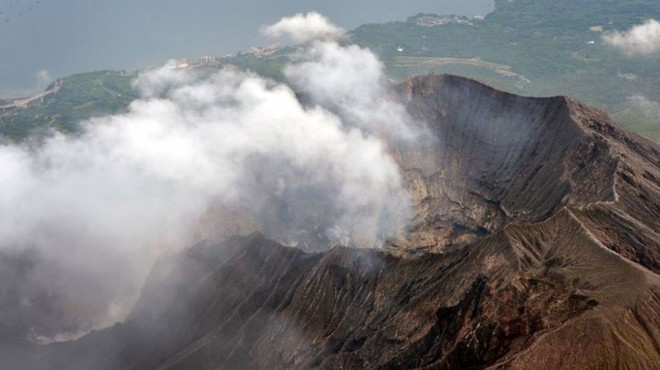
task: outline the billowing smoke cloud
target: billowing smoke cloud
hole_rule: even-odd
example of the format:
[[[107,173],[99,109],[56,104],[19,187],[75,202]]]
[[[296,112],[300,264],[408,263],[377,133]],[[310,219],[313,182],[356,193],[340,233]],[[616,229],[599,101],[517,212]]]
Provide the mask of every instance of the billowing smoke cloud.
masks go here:
[[[344,31],[332,24],[320,14],[319,13],[298,14],[263,29],[262,33],[267,36],[287,37],[297,41],[307,42],[294,58],[294,62],[285,68],[285,75],[297,90],[312,98],[313,102],[328,108],[339,115],[344,123],[374,133],[382,133],[391,138],[407,140],[416,139],[423,129],[418,125],[414,125],[401,105],[392,101],[388,94],[388,81],[385,77],[382,64],[370,50],[353,45],[343,45],[336,41],[343,39]],[[306,37],[302,41],[299,37]]]
[[[37,147],[5,146],[0,148],[0,166],[3,170],[3,180],[0,184],[0,252],[36,251],[42,264],[28,277],[29,292],[48,292],[52,315],[67,322],[69,330],[86,329],[123,319],[156,258],[194,243],[210,219],[221,220],[210,232],[229,228],[221,221],[231,218],[240,233],[254,227],[283,242],[319,249],[338,243],[372,247],[401,232],[408,218],[409,204],[397,166],[380,137],[405,140],[415,136],[404,109],[389,98],[381,64],[370,51],[336,43],[341,31],[316,13],[284,19],[266,31],[309,42],[285,71],[296,90],[249,73],[222,70],[210,76],[179,70],[171,64],[142,75],[134,82],[144,97],[133,102],[126,113],[90,120],[80,136],[55,135]],[[20,302],[27,308],[37,305],[35,297],[28,294]],[[307,95],[310,101],[303,105],[296,93]]]
[[[625,54],[629,56],[648,55],[660,53],[660,23],[654,19],[651,19],[642,24],[635,26],[624,32],[611,32],[603,35],[603,40],[609,45],[621,51]]]
[[[315,12],[311,12],[304,14],[296,14],[295,16],[284,18],[272,25],[262,28],[262,33],[267,36],[278,38],[287,38],[297,43],[303,43],[312,41],[327,40],[336,40],[344,35],[345,31],[339,27],[333,24],[325,17]]]

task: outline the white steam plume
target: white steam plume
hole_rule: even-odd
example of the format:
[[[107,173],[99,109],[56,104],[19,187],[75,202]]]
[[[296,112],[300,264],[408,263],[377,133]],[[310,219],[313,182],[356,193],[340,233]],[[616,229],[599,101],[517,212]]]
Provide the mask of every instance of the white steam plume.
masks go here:
[[[90,120],[80,136],[55,135],[36,148],[0,146],[0,165],[4,172],[0,187],[0,252],[35,250],[43,263],[25,284],[46,289],[59,308],[50,312],[67,318],[73,331],[122,320],[156,258],[193,243],[201,221],[219,209],[238,213],[268,235],[282,241],[314,244],[343,242],[373,247],[402,230],[408,218],[409,200],[396,165],[380,137],[389,133],[394,139],[414,137],[406,111],[389,98],[380,62],[368,50],[338,44],[327,36],[339,29],[316,13],[278,22],[272,32],[302,32],[309,45],[301,49],[299,59],[285,70],[299,92],[309,94],[314,105],[302,105],[292,89],[253,74],[223,70],[209,77],[178,70],[171,65],[141,75],[135,82],[143,97],[132,103],[126,113]],[[34,297],[28,295],[21,300],[29,307]],[[313,42],[309,29],[326,29],[317,33]]]
[[[390,139],[416,140],[423,127],[413,124],[404,108],[389,96],[389,82],[385,76],[382,64],[370,50],[353,45],[342,45],[336,41],[345,37],[345,31],[331,23],[328,19],[317,13],[312,12],[305,14],[298,14],[290,18],[285,18],[276,24],[262,29],[264,35],[272,37],[288,37],[298,42],[305,42],[298,54],[293,56],[294,61],[283,70],[287,78],[298,91],[306,94],[314,103],[325,107],[338,114],[345,124],[359,128],[371,133],[377,133]]]
[[[649,55],[660,53],[660,23],[654,19],[650,19],[641,25],[637,25],[624,32],[611,32],[603,35],[603,40],[609,45],[619,50],[628,56]]]
[[[262,34],[270,37],[281,38],[287,38],[294,42],[299,43],[322,40],[336,40],[344,35],[345,31],[339,27],[333,24],[325,17],[316,12],[304,13],[300,13],[291,17],[287,17],[272,25],[261,28]]]
[[[388,94],[388,81],[384,78],[383,67],[381,63],[372,52],[354,45],[342,46],[334,42],[319,41],[312,44],[300,55],[296,62],[285,68],[285,74],[296,89],[308,95],[314,103],[327,107],[337,113],[347,125],[393,139],[414,140],[420,132],[421,128],[414,125],[403,106],[393,101]]]

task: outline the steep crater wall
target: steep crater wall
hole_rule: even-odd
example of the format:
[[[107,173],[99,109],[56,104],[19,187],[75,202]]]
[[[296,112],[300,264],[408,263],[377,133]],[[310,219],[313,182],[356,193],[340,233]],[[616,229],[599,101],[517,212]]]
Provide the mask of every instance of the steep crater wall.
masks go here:
[[[549,217],[566,205],[582,206],[596,202],[614,200],[614,177],[617,161],[611,154],[607,141],[582,127],[574,120],[567,97],[538,98],[521,97],[503,92],[469,79],[448,75],[430,75],[413,78],[398,87],[401,97],[416,120],[427,125],[433,139],[412,147],[397,142],[395,153],[402,167],[416,203],[416,215],[410,240],[420,249],[440,250],[448,246],[465,244],[499,229],[508,222],[539,222]]]

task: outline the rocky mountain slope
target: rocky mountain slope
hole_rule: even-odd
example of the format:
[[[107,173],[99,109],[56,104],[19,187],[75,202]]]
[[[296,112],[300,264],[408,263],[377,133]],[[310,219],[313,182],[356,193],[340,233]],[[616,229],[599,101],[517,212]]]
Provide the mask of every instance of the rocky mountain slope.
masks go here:
[[[2,363],[19,368],[93,369],[338,368],[416,368],[420,369],[537,368],[657,368],[660,358],[660,145],[619,128],[604,114],[565,97],[529,98],[507,94],[463,77],[430,75],[414,78],[397,87],[398,95],[417,119],[428,124],[432,139],[416,146],[393,142],[392,151],[402,168],[415,202],[415,215],[408,239],[392,241],[385,251],[338,248],[315,254],[282,246],[260,234],[232,238],[219,245],[201,244],[156,264],[128,321],[89,335],[77,341],[15,351]]]
[[[659,175],[660,151],[656,143],[621,129],[604,114],[567,97],[541,98],[527,98],[501,92],[474,81],[452,76],[430,76],[411,79],[400,88],[410,110],[422,121],[428,122],[436,140],[422,148],[400,149],[400,160],[419,206],[412,240],[415,247],[436,250],[445,246],[473,241],[481,235],[493,233],[508,224],[527,224],[546,220],[563,209],[579,221],[603,245],[657,273],[660,268],[660,222]]]

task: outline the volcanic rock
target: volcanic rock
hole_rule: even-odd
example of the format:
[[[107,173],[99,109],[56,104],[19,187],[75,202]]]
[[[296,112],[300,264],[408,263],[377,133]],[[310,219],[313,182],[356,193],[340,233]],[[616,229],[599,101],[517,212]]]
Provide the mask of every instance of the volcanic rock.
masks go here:
[[[660,365],[660,145],[617,126],[606,114],[566,97],[534,98],[515,96],[462,77],[427,75],[409,80],[397,87],[398,95],[418,122],[431,132],[432,140],[419,145],[393,142],[392,153],[400,164],[414,201],[415,215],[406,240],[391,241],[386,251],[337,247],[325,252],[309,253],[280,245],[260,234],[232,238],[221,244],[199,244],[176,256],[161,259],[154,268],[130,317],[123,323],[70,342],[26,350],[22,368],[87,369],[346,368],[491,369],[654,369]]]

